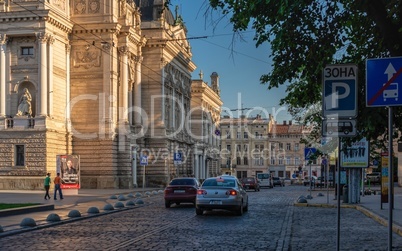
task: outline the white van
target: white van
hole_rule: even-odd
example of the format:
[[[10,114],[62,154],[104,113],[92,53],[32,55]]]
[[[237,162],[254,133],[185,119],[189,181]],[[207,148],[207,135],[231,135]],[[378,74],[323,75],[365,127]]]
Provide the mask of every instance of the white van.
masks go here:
[[[257,173],[257,178],[260,184],[260,187],[266,187],[273,188],[273,182],[272,177],[270,173]]]

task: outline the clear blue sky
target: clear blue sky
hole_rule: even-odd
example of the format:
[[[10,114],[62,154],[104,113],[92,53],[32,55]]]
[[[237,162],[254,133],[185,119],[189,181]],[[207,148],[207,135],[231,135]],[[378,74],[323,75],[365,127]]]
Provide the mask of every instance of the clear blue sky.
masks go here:
[[[230,109],[246,108],[262,107],[264,111],[260,113],[264,118],[266,112],[275,115],[275,120],[281,122],[284,120],[290,120],[291,118],[284,108],[279,106],[279,99],[285,97],[285,88],[283,87],[278,89],[268,90],[266,85],[262,85],[259,80],[262,75],[271,71],[272,60],[269,58],[270,52],[269,44],[261,45],[257,49],[253,40],[254,32],[253,30],[243,33],[244,42],[237,38],[233,40],[233,34],[232,27],[228,20],[224,19],[215,27],[210,23],[210,19],[206,19],[204,15],[206,0],[171,0],[172,4],[171,9],[175,16],[175,5],[179,6],[178,12],[182,17],[185,24],[188,30],[187,37],[188,37],[192,48],[193,62],[197,65],[197,69],[192,73],[192,79],[199,79],[199,74],[201,70],[204,74],[203,81],[210,83],[210,76],[213,72],[217,72],[220,78],[221,99],[224,102],[223,107]],[[245,110],[242,114],[252,111],[251,115],[259,114],[261,110],[254,109],[252,110]],[[236,111],[231,111],[236,118],[240,115]],[[235,43],[232,49],[231,47],[234,40]],[[218,18],[218,12],[214,17]],[[206,36],[208,38],[196,38]],[[228,115],[225,111],[222,115]],[[279,113],[277,109],[281,109]]]

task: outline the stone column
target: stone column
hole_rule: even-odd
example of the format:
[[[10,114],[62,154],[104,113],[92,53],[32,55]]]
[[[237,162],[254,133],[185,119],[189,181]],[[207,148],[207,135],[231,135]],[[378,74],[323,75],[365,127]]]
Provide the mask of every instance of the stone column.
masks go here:
[[[48,112],[48,106],[47,108],[48,102],[48,96],[47,75],[47,41],[47,37],[45,33],[37,33],[37,38],[39,42],[39,50],[40,54],[38,63],[39,67],[39,74],[40,92],[39,101],[40,99],[39,114],[41,116],[47,116]]]
[[[134,89],[134,106],[138,109],[142,107],[141,92],[142,85],[141,72],[141,68],[142,60],[143,60],[142,56],[137,56],[136,59],[136,68],[135,73],[136,73]],[[134,124],[138,126],[142,125],[141,116],[141,114],[137,112],[135,112],[134,117]]]
[[[55,39],[53,36],[49,36],[48,43],[49,41],[48,52],[48,76],[48,82],[49,92],[48,90],[49,96],[49,116],[52,116],[53,114],[53,94],[54,96],[53,89],[53,46]]]
[[[3,117],[7,114],[5,113],[6,107],[6,76],[5,78],[6,72],[6,67],[5,62],[6,62],[5,58],[6,46],[6,35],[4,34],[0,34],[0,117]]]
[[[199,174],[199,166],[198,155],[196,154],[194,154],[194,174],[195,178],[199,179],[201,178]]]
[[[127,122],[128,120],[128,55],[129,51],[127,46],[123,46],[119,48],[119,52],[121,53],[122,65],[122,69],[121,74],[122,74],[121,78],[122,90],[122,102],[121,106],[122,108],[120,116],[120,122]]]
[[[65,110],[66,117],[67,129],[70,133],[71,131],[71,103],[70,105],[71,99],[70,78],[70,58],[71,46],[68,44],[65,45],[66,61],[66,106],[66,112]]]

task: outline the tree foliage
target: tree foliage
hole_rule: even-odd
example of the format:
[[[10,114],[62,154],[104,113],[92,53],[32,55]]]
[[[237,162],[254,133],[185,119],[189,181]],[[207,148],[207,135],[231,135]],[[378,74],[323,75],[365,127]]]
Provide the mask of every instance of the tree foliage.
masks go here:
[[[361,135],[380,142],[380,147],[384,145],[381,139],[387,139],[388,115],[387,109],[383,107],[378,108],[366,107],[365,100],[365,67],[366,59],[388,57],[402,56],[402,1],[396,0],[276,0],[209,0],[211,9],[229,17],[235,32],[246,30],[251,26],[255,33],[256,46],[269,42],[272,50],[273,70],[260,77],[261,84],[267,84],[269,90],[286,84],[287,94],[280,102],[290,107],[290,112],[294,115],[314,104],[321,102],[322,96],[322,69],[329,64],[339,64],[352,63],[357,65],[359,70],[358,83],[358,119],[357,128]],[[402,115],[400,107],[394,107],[394,125],[400,130],[402,126]],[[321,118],[316,114],[312,119],[318,122]]]

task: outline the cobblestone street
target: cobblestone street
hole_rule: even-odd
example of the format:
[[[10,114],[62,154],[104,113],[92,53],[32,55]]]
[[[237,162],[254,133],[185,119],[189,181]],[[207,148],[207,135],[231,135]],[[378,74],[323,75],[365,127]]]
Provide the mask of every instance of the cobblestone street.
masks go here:
[[[162,194],[145,199],[145,205],[141,207],[64,224],[54,226],[1,238],[0,243],[1,250],[53,250],[57,249],[70,250],[336,250],[337,214],[336,208],[296,207],[292,205],[299,196],[308,194],[306,187],[298,186],[285,186],[272,189],[263,189],[259,192],[249,191],[249,211],[240,217],[225,211],[217,211],[207,212],[202,216],[196,216],[194,208],[190,205],[173,206],[169,209],[165,209]],[[387,227],[381,225],[357,210],[341,208],[341,223],[340,250],[387,250]],[[394,250],[402,250],[402,237],[398,235],[393,235]]]

